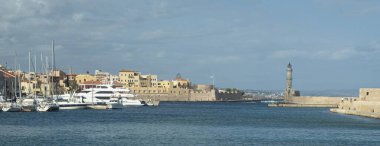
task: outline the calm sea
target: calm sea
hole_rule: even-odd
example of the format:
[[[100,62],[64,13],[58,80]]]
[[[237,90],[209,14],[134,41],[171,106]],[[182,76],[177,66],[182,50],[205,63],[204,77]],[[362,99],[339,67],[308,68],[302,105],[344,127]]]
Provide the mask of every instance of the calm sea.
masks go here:
[[[149,107],[131,108],[120,110],[72,110],[42,113],[0,113],[0,145],[181,145],[306,145],[380,145],[380,120],[354,116],[331,113],[327,108],[267,108],[266,104],[248,103],[237,103],[163,103],[158,107]]]

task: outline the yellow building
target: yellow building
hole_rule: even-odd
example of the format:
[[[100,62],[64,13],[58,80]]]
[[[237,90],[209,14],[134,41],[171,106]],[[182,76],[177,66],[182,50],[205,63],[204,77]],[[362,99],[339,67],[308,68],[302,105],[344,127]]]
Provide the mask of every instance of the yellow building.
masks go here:
[[[90,74],[80,74],[76,76],[75,79],[77,83],[78,84],[79,84],[89,81],[97,81],[96,77]]]
[[[119,72],[119,77],[120,83],[124,84],[127,87],[139,87],[140,83],[140,73],[135,71],[129,70],[122,70],[120,71]]]
[[[166,80],[160,80],[162,81],[158,81],[157,86],[157,88],[163,88],[168,89],[172,87],[173,86],[173,82]]]

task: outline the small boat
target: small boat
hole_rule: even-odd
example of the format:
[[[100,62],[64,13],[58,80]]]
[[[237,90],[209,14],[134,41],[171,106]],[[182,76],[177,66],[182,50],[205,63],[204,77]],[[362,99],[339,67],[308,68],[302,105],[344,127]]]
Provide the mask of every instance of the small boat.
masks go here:
[[[58,98],[58,104],[60,108],[61,111],[61,109],[63,110],[80,109],[86,109],[91,104],[89,103],[84,103],[82,97],[78,97],[71,94],[67,95],[65,95]]]
[[[41,100],[37,102],[37,106],[36,110],[39,112],[57,111],[59,110],[59,106],[55,101],[55,100],[44,99],[42,100]]]
[[[117,98],[113,97],[114,98],[110,98],[109,102],[107,104],[107,109],[120,109],[124,108],[123,104],[123,100],[122,102],[121,98]]]
[[[25,99],[21,99],[20,104],[21,102],[22,111],[25,112],[29,112],[36,111],[37,103],[38,102],[34,99],[32,98],[23,98]]]
[[[135,99],[131,99],[124,97],[126,98],[122,98],[122,102],[123,106],[128,107],[133,107],[144,106],[147,105],[142,102],[142,101]]]
[[[7,112],[20,112],[22,108],[21,105],[20,105],[15,102],[6,102],[4,103],[3,104],[2,111]]]
[[[158,106],[160,102],[161,101],[156,100],[152,100],[150,99],[146,101],[144,101],[145,103],[145,105],[150,106]]]

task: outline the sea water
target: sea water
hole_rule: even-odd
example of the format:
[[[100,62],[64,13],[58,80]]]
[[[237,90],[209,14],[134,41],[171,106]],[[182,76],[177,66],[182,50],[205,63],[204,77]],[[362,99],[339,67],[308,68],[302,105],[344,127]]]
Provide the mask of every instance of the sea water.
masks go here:
[[[243,102],[211,102],[201,103],[170,102],[161,103],[159,107],[148,107],[130,108],[119,110],[61,110],[57,112],[50,112],[40,113],[36,112],[26,113],[14,113],[0,112],[0,145],[380,145],[380,120],[356,116],[338,114],[329,112],[329,108],[268,108],[266,104]]]

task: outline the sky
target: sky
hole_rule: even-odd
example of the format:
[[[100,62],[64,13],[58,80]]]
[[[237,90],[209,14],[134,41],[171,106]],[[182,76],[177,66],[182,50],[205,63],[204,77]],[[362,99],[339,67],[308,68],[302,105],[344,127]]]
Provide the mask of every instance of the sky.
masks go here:
[[[285,89],[286,81],[286,66],[290,61],[293,66],[293,87],[302,90],[355,89],[363,87],[380,87],[380,0],[289,0],[285,1],[273,0],[114,0],[83,0],[73,1],[51,0],[0,0],[0,64],[11,66],[18,63],[24,71],[28,71],[28,52],[31,51],[32,56],[38,55],[37,63],[40,67],[40,54],[50,55],[51,41],[55,39],[56,59],[56,66],[67,72],[71,66],[76,74],[99,69],[116,74],[122,69],[135,70],[145,74],[157,74],[160,79],[173,79],[177,73],[197,84],[213,84],[210,76],[214,76],[216,87],[233,87],[243,89]]]

